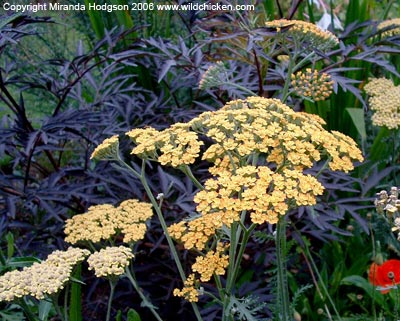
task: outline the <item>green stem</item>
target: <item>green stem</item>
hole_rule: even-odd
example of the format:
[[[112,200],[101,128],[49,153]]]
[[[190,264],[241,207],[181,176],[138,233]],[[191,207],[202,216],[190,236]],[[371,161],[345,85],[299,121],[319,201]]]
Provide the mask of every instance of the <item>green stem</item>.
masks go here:
[[[132,284],[136,291],[139,295],[143,302],[145,307],[149,308],[152,313],[154,316],[158,321],[162,321],[161,317],[159,315],[155,309],[152,303],[148,301],[148,300],[145,295],[144,295],[135,278],[134,274],[130,271],[129,267],[128,266],[125,270],[125,274]]]
[[[109,296],[107,308],[106,321],[110,321],[111,312],[112,302],[116,285],[116,282],[110,279],[109,278],[110,290],[110,294]]]
[[[181,168],[182,172],[187,176],[189,177],[191,181],[195,184],[195,186],[201,190],[204,190],[204,187],[197,179],[193,174],[189,166],[187,165],[185,165],[185,166]]]
[[[226,85],[233,87],[235,87],[247,93],[252,96],[257,96],[257,94],[250,90],[242,86],[235,83],[229,82],[225,82]]]
[[[323,280],[314,261],[310,252],[309,249],[308,245],[306,241],[303,241],[304,246],[304,250],[308,258],[311,263],[313,269],[321,283],[320,285],[333,309],[337,317],[337,319],[338,321],[342,321],[342,320],[338,311],[337,310],[335,305],[327,289],[327,288],[322,280]]]
[[[278,320],[285,321],[290,321],[291,319],[289,293],[287,279],[286,252],[286,226],[287,224],[285,216],[281,216],[278,221],[277,225],[276,244],[277,270],[277,302]]]
[[[141,173],[139,173],[130,166],[120,159],[119,161],[123,167],[128,169],[129,171],[133,173],[135,177],[139,178],[143,186],[150,201],[156,212],[159,221],[170,249],[173,258],[177,267],[180,276],[183,282],[186,280],[186,277],[181,263],[176,249],[172,239],[168,231],[168,228],[162,212],[157,200],[154,196],[148,183],[146,178],[145,171],[146,160],[142,160]],[[200,312],[196,304],[192,302],[191,304],[194,312],[198,321],[202,321],[202,316],[201,318]]]

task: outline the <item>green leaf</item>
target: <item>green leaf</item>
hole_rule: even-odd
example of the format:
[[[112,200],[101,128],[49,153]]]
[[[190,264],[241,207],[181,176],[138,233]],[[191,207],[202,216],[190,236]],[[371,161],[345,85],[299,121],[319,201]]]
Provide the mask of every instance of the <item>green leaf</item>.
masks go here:
[[[115,318],[115,321],[122,321],[122,311],[120,310],[118,310]]]
[[[5,321],[22,321],[26,320],[24,315],[22,312],[16,311],[11,310],[13,309],[10,309],[6,310],[0,311],[0,320]]]
[[[72,277],[77,281],[71,283],[71,295],[70,299],[69,320],[72,321],[82,321],[82,314],[81,293],[81,286],[80,282],[78,282],[81,275],[81,266],[82,265],[78,264],[75,272]]]
[[[346,108],[346,110],[349,114],[352,120],[354,125],[356,128],[358,133],[361,137],[362,141],[366,141],[365,140],[367,136],[366,132],[365,123],[364,110],[361,108]]]
[[[132,309],[131,308],[128,312],[127,317],[127,321],[141,321],[141,320],[140,316],[136,310]]]
[[[42,321],[47,321],[52,307],[52,303],[49,301],[45,300],[41,300],[39,304],[38,310],[39,319]]]
[[[362,289],[379,305],[382,307],[386,307],[386,303],[383,295],[377,290],[376,291],[376,287],[372,285],[369,281],[362,277],[358,275],[351,275],[353,276],[349,276],[342,279],[341,284],[348,285],[352,285]]]
[[[37,262],[41,262],[38,258],[34,257],[32,257],[26,256],[28,257],[24,257],[10,258],[7,262],[7,266],[10,267],[23,267],[30,266],[34,263]]]

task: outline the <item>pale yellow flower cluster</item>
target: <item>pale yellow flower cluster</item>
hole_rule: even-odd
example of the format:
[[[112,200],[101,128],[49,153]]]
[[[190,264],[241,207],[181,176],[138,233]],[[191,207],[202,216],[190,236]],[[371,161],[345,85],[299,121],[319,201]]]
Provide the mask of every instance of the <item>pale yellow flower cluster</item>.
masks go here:
[[[146,226],[145,221],[153,215],[151,204],[139,201],[134,199],[123,201],[117,208],[109,204],[96,205],[89,208],[87,213],[76,215],[66,221],[65,232],[66,236],[65,240],[70,243],[74,244],[83,241],[90,241],[96,243],[102,240],[106,240],[119,234],[120,233],[124,234],[123,241],[127,243],[137,241],[143,238],[146,231]]]
[[[229,256],[223,253],[228,249],[229,245],[218,244],[215,251],[210,251],[204,256],[200,256],[196,258],[196,262],[193,264],[192,269],[194,273],[190,274],[185,282],[182,290],[176,289],[173,291],[174,296],[178,296],[183,297],[190,302],[197,302],[199,294],[200,294],[198,289],[197,291],[198,279],[195,274],[199,274],[199,278],[201,282],[208,282],[214,274],[217,275],[224,275],[225,271],[229,264]]]
[[[382,37],[390,37],[398,35],[400,35],[400,18],[396,18],[394,19],[386,20],[378,24],[377,28],[378,30],[382,30],[390,27],[390,29],[382,32]]]
[[[305,72],[301,71],[291,75],[291,82],[293,89],[297,95],[317,101],[321,101],[326,99],[332,94],[333,88],[333,82],[329,74],[321,73],[316,70],[312,70],[308,67]]]
[[[279,33],[283,31],[285,36],[282,41],[287,41],[286,36],[291,37],[297,44],[302,46],[301,49],[306,51],[308,48],[317,49],[323,51],[329,50],[339,43],[338,38],[333,34],[327,30],[323,30],[316,25],[311,23],[299,20],[291,20],[281,19],[277,20],[266,22],[266,26],[270,28],[276,28],[277,32]]]
[[[55,294],[61,290],[69,279],[75,265],[83,261],[90,252],[87,250],[69,247],[66,251],[56,251],[49,255],[45,261],[35,263],[31,266],[25,268],[21,271],[14,270],[6,273],[0,277],[0,301],[12,301],[25,296],[31,296],[39,300]]]
[[[101,144],[97,146],[91,155],[91,159],[106,160],[113,160],[118,159],[118,155],[119,143],[118,135],[115,135],[111,137],[104,140]]]
[[[400,86],[395,86],[391,80],[383,78],[378,78],[376,79],[370,79],[367,85],[365,85],[364,89],[369,96],[369,103],[370,109],[374,111],[374,113],[371,118],[374,125],[379,126],[384,126],[390,129],[397,129],[400,125]]]
[[[94,270],[96,277],[103,277],[107,278],[110,277],[119,276],[125,273],[125,268],[130,265],[131,260],[134,256],[131,249],[123,246],[117,247],[107,247],[101,250],[90,255],[87,261],[89,265],[89,270]]]
[[[203,142],[199,141],[196,133],[191,131],[188,124],[177,123],[168,128],[161,131],[158,131],[152,128],[134,129],[125,134],[133,140],[137,146],[132,151],[132,153],[142,158],[159,161],[162,165],[166,165],[174,167],[178,167],[184,165],[189,165],[194,163],[200,152],[200,148],[203,144]]]

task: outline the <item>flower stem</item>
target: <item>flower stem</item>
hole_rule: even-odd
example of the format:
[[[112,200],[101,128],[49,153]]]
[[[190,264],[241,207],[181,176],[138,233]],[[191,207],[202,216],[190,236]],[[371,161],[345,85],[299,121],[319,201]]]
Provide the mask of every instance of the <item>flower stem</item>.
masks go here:
[[[139,173],[134,169],[126,163],[120,159],[119,161],[123,167],[128,169],[133,175],[139,179],[142,184],[149,199],[154,208],[163,231],[173,258],[177,267],[180,276],[183,282],[186,280],[186,277],[181,263],[176,249],[172,239],[168,231],[168,228],[162,212],[156,198],[153,194],[149,185],[147,181],[145,172],[146,160],[142,160],[141,173]],[[192,302],[191,304],[194,312],[198,321],[202,321],[202,316],[201,318],[200,312],[196,304]]]
[[[110,288],[110,294],[109,296],[107,308],[106,321],[110,321],[111,312],[112,302],[116,285],[116,282],[112,280],[109,280]]]
[[[278,221],[277,225],[276,244],[277,270],[277,308],[278,314],[277,318],[282,321],[291,321],[290,312],[290,306],[289,293],[287,279],[286,252],[286,226],[287,224],[285,216],[281,216]]]
[[[126,267],[125,272],[125,274],[128,278],[138,294],[141,298],[145,306],[150,309],[150,310],[154,316],[158,321],[162,321],[161,317],[159,315],[155,309],[152,303],[148,301],[148,300],[145,295],[144,295],[137,282],[134,275],[130,270],[129,267]]]

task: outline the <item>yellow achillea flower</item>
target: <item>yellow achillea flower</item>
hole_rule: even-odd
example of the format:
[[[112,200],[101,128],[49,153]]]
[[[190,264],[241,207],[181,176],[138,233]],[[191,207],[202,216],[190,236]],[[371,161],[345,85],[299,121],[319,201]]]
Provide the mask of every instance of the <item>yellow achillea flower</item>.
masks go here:
[[[315,177],[303,174],[302,170],[313,167],[316,162],[329,157],[328,167],[333,170],[349,171],[354,168],[353,162],[364,160],[353,139],[336,131],[329,132],[323,128],[324,121],[316,115],[296,112],[278,100],[258,97],[250,97],[245,100],[238,100],[228,103],[220,110],[213,112],[206,112],[189,122],[190,126],[200,134],[210,138],[213,142],[203,154],[203,158],[215,164],[209,169],[213,176],[204,183],[205,188],[196,194],[194,200],[197,204],[197,211],[200,215],[170,226],[169,231],[172,237],[182,242],[187,249],[203,250],[211,237],[224,226],[229,226],[234,222],[240,220],[240,213],[247,212],[254,224],[276,223],[280,215],[285,215],[291,206],[315,205],[317,196],[322,194],[324,188]],[[264,155],[266,166],[247,166],[247,158],[254,154]],[[269,165],[280,170],[273,171]]]
[[[131,249],[123,246],[117,247],[107,247],[101,250],[90,255],[87,261],[89,265],[89,270],[94,270],[96,277],[107,277],[119,276],[125,273],[125,268],[129,266],[131,260],[134,256]]]
[[[277,20],[266,22],[266,26],[271,28],[276,28],[277,32],[280,33],[284,30],[283,35],[285,35],[285,41],[287,41],[287,36],[292,38],[294,42],[301,46],[302,50],[310,48],[313,49],[317,49],[323,51],[329,50],[339,43],[339,41],[337,37],[329,31],[323,30],[316,25],[308,22],[297,20],[292,20],[281,19]]]
[[[113,160],[118,159],[118,155],[119,143],[118,135],[115,135],[111,137],[104,140],[101,144],[96,147],[91,156],[91,159],[106,160]]]
[[[382,33],[382,37],[389,37],[393,36],[400,35],[400,18],[396,18],[394,19],[386,20],[378,24],[377,29],[380,30],[382,30],[391,27],[390,29],[383,32]]]
[[[369,108],[374,111],[374,113],[371,118],[374,125],[379,126],[384,126],[390,129],[397,129],[400,125],[400,86],[395,86],[391,80],[383,78],[376,79],[370,79],[367,85],[365,85],[364,89],[369,96]]]
[[[192,266],[192,270],[200,275],[200,282],[208,282],[214,274],[219,275],[225,275],[225,270],[229,264],[229,256],[224,254],[225,250],[229,248],[229,245],[224,245],[218,244],[218,245],[215,251],[210,251],[204,256],[200,256],[196,258],[196,262]]]
[[[90,241],[96,243],[102,240],[106,240],[120,233],[124,234],[123,241],[127,243],[137,241],[143,238],[146,231],[146,226],[145,221],[153,215],[151,204],[132,199],[123,202],[117,207],[107,204],[98,205],[90,207],[87,213],[76,215],[66,221],[65,234],[67,235],[65,239],[68,242],[74,244],[83,241]]]
[[[362,162],[363,158],[355,142],[347,136],[329,132],[323,128],[324,121],[316,115],[296,112],[278,100],[258,97],[250,97],[245,100],[232,101],[216,112],[205,112],[190,122],[191,126],[200,133],[210,138],[215,142],[205,151],[202,158],[215,163],[220,162],[227,156],[231,159],[241,159],[256,153],[266,154],[268,162],[275,163],[277,167],[285,167],[299,169],[311,168],[315,162],[320,160],[325,155],[334,159],[328,164],[331,169],[336,170],[348,171],[353,169],[352,161],[357,160]]]
[[[49,255],[47,259],[39,263],[35,262],[32,266],[26,267],[21,271],[14,270],[6,273],[0,277],[0,301],[12,301],[29,295],[39,300],[55,294],[61,290],[70,278],[74,266],[82,261],[91,253],[87,250],[69,247],[66,251],[55,251]]]
[[[308,67],[305,72],[301,71],[291,75],[292,81],[292,86],[297,95],[317,101],[325,100],[327,98],[332,94],[333,88],[333,82],[329,74],[324,73],[320,73],[316,70],[313,71]]]
[[[194,274],[190,274],[186,280],[185,280],[183,289],[182,290],[176,289],[174,289],[173,294],[175,296],[183,297],[190,302],[198,302],[198,298],[199,292],[196,288],[196,283],[195,276]]]
[[[226,245],[218,244],[217,248],[213,251],[209,251],[205,256],[200,256],[196,258],[196,262],[192,265],[192,269],[195,273],[190,274],[186,281],[184,282],[184,286],[182,290],[176,289],[173,291],[174,296],[178,296],[183,297],[190,302],[198,302],[198,297],[201,291],[197,290],[198,285],[199,281],[195,278],[197,273],[201,282],[208,282],[214,274],[217,275],[224,275],[225,271],[229,264],[229,256],[223,253],[230,247],[227,243]]]
[[[322,195],[324,188],[314,176],[304,174],[297,170],[284,169],[282,173],[276,173],[266,166],[245,166],[237,169],[235,174],[227,172],[222,172],[216,178],[211,178],[205,182],[205,189],[196,194],[194,200],[198,204],[196,210],[202,215],[191,220],[171,225],[169,231],[174,238],[181,241],[187,249],[195,248],[199,250],[203,250],[210,237],[224,226],[229,226],[235,221],[239,221],[244,210],[250,213],[251,221],[256,224],[262,224],[266,222],[273,224],[277,222],[280,216],[285,215],[290,206],[300,206],[315,205],[317,196]]]
[[[153,160],[159,161],[162,165],[166,165],[174,167],[178,167],[182,165],[189,165],[194,163],[200,152],[200,148],[203,144],[203,142],[199,141],[196,133],[189,130],[188,125],[177,123],[166,129],[161,131],[158,131],[152,128],[138,129],[134,129],[125,134],[130,137],[137,146],[133,149],[131,153],[143,158]]]

